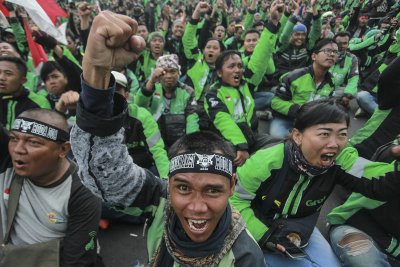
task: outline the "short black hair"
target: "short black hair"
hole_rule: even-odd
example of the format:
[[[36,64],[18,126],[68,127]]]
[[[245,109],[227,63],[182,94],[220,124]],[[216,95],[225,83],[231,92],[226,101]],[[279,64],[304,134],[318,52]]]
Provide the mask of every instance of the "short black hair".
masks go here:
[[[261,35],[259,31],[254,28],[252,28],[248,30],[245,32],[244,38],[245,37],[249,34],[254,33],[256,33],[260,38],[260,34]]]
[[[346,122],[346,125],[349,126],[350,119],[348,113],[344,109],[339,103],[339,99],[335,98],[329,98],[320,100],[312,101],[305,104],[297,111],[296,117],[294,123],[294,127],[301,132],[308,128],[318,124],[333,123],[339,123]]]
[[[340,31],[338,32],[334,35],[333,39],[336,43],[336,38],[339,37],[348,37],[350,41],[351,37],[351,34],[347,31]]]
[[[28,72],[27,68],[26,63],[21,59],[17,57],[11,56],[0,56],[0,62],[3,61],[11,62],[15,64],[18,70],[24,78],[25,76],[26,78],[27,70]]]
[[[312,50],[312,53],[318,53],[322,47],[323,47],[328,44],[336,44],[336,43],[333,39],[327,38],[320,40],[314,47]]]
[[[258,21],[253,24],[253,28],[255,28],[259,26],[265,26],[264,22],[261,20],[259,21]]]
[[[222,67],[226,60],[230,58],[230,57],[234,55],[238,55],[241,59],[241,55],[238,51],[234,50],[228,50],[224,51],[220,54],[215,63],[215,70],[222,70]]]
[[[168,157],[170,159],[181,153],[188,152],[216,153],[217,152],[225,156],[228,156],[232,158],[236,158],[236,153],[235,153],[232,145],[217,134],[213,132],[209,131],[200,131],[185,135],[177,140],[170,148],[168,152]]]
[[[43,82],[44,82],[48,79],[48,75],[55,70],[57,70],[61,72],[65,77],[67,77],[66,73],[63,67],[55,61],[48,61],[43,64],[40,74],[40,76]]]
[[[208,38],[201,49],[202,50],[206,47],[208,42],[213,41],[217,41],[219,44],[220,48],[220,52],[223,52],[225,49],[225,47],[222,41],[218,40],[217,38],[211,37],[212,38]]]

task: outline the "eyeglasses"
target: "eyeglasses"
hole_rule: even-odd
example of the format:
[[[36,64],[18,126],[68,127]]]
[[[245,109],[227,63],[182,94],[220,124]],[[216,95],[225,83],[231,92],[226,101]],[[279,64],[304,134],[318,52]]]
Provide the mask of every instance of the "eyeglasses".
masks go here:
[[[326,49],[322,49],[317,52],[323,52],[326,53],[324,54],[328,56],[331,55],[338,56],[339,52],[338,50]]]

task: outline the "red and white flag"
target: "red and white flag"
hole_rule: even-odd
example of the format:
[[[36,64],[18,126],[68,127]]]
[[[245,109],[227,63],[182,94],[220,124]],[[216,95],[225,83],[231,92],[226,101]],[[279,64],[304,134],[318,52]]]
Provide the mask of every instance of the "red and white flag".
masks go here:
[[[47,33],[53,37],[58,41],[63,44],[67,44],[66,36],[64,31],[65,27],[58,28],[54,25],[58,16],[66,17],[67,15],[65,11],[60,8],[54,0],[7,0],[7,1],[23,7],[34,23],[43,31]]]
[[[39,73],[42,65],[43,65],[43,63],[48,61],[48,59],[47,55],[42,46],[34,41],[26,21],[24,18],[23,23],[24,29],[26,33],[26,37],[29,48],[33,62],[34,65],[37,73]]]

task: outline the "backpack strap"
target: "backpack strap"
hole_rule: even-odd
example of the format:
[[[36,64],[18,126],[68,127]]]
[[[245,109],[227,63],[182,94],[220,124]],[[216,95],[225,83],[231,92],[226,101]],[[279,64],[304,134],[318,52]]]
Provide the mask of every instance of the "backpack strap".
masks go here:
[[[4,244],[8,243],[9,241],[11,228],[15,217],[16,211],[18,207],[20,195],[24,181],[22,177],[16,174],[14,174],[14,176],[11,182],[9,200],[8,200],[7,221],[7,225],[5,237],[3,243]]]

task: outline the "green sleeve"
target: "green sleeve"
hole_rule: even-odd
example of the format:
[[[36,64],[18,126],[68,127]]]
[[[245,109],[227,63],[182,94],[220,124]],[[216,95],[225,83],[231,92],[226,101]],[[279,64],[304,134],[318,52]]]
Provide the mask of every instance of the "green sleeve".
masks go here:
[[[350,16],[347,15],[342,19],[341,24],[344,28],[345,29],[348,27],[349,23]]]
[[[159,130],[157,122],[154,119],[149,111],[143,108],[138,107],[143,125],[144,130],[144,134],[146,138],[146,142],[154,160],[159,174],[161,178],[167,178],[169,171],[169,162],[167,154],[164,143]]]
[[[147,96],[147,92],[143,93],[143,90],[145,90],[145,88],[141,88],[141,89],[137,91],[136,96],[135,94],[133,103],[139,106],[139,107],[143,107],[147,109],[148,110],[150,110],[150,103],[152,96],[152,94],[148,95]]]
[[[359,77],[360,76],[356,75],[348,79],[348,82],[344,90],[344,93],[352,95],[354,97],[356,94],[358,89]]]
[[[357,176],[360,176],[371,179],[375,177],[383,176],[387,173],[393,171],[394,163],[385,163],[368,161],[359,157],[356,148],[348,147],[343,150],[337,158],[337,163],[347,172],[353,173],[358,171]],[[335,208],[327,215],[327,219],[330,224],[343,224],[353,215],[361,209],[374,209],[384,204],[385,202],[374,200],[366,197],[359,193],[352,193],[346,201],[341,205]]]
[[[273,110],[283,115],[284,115],[288,116],[289,110],[293,103],[289,101],[282,100],[280,97],[274,96],[272,99],[271,106]]]
[[[310,52],[314,46],[316,42],[320,37],[321,36],[322,22],[320,15],[313,17],[313,21],[310,32],[309,38],[307,44],[307,48]]]
[[[159,30],[161,31],[159,31],[164,38],[166,38],[166,36],[168,32],[167,30],[161,29]]]
[[[127,75],[131,80],[131,82],[129,94],[130,100],[132,101],[135,95],[140,89],[140,85],[138,80],[135,74],[131,70],[127,68],[126,70],[127,74]]]
[[[197,103],[195,99],[195,94],[194,89],[190,87],[185,85],[180,86],[186,93],[185,100],[186,98],[186,104],[187,102],[184,112],[185,112],[186,120],[186,134],[188,134],[196,132],[200,130],[199,125],[199,118],[197,113],[198,109]]]
[[[260,220],[256,217],[252,208],[251,205],[252,200],[256,197],[256,193],[260,187],[262,183],[271,178],[271,170],[281,168],[283,161],[283,143],[269,148],[259,150],[248,159],[246,161],[244,165],[238,168],[237,173],[237,179],[238,179],[234,195],[230,198],[230,202],[241,214],[246,224],[248,229],[255,239],[258,242],[268,230],[268,227]]]
[[[9,21],[11,21],[10,25],[13,31],[19,51],[23,54],[27,54],[29,52],[28,50],[28,46],[24,29],[23,28],[19,22],[17,18],[13,18]]]
[[[289,78],[287,73],[286,75],[282,77],[282,81],[279,87],[277,88],[275,96],[272,99],[271,104],[271,108],[275,111],[283,115],[288,116],[292,108],[296,105],[292,101],[293,92],[294,90],[292,85],[292,81]]]
[[[199,118],[197,113],[191,113],[193,114],[189,114],[186,118],[186,134],[188,134],[196,132],[200,130],[199,127]]]
[[[196,34],[198,21],[195,21],[191,20],[186,26],[182,39],[183,47],[184,49],[184,53],[187,59],[193,59],[197,57],[198,53],[199,53],[197,48],[198,46],[198,41],[196,37]],[[198,52],[193,52],[196,50]]]
[[[26,88],[31,91],[36,92],[37,90],[38,85],[40,80],[38,75],[34,72],[28,71],[26,76],[27,80],[23,85]]]
[[[278,37],[279,39],[284,29],[287,22],[288,22],[289,16],[290,15],[283,14],[285,15],[281,16],[280,23],[280,28],[278,33]]]
[[[352,59],[352,63],[350,69],[350,71],[348,75],[348,79],[347,84],[344,90],[344,93],[349,94],[353,96],[355,96],[358,90],[359,76],[358,64],[358,60],[357,57],[353,56]]]
[[[81,68],[81,66],[79,62],[71,52],[66,46],[62,46],[63,56],[65,56],[66,57],[80,68]]]
[[[251,28],[252,28],[252,23],[253,25],[255,11],[251,11],[249,9],[245,17],[244,24],[244,30],[241,37],[243,41],[245,34],[245,32]]]
[[[235,146],[241,149],[246,150],[248,149],[247,141],[243,133],[232,117],[222,99],[219,98],[217,94],[217,90],[211,90],[206,96],[206,100],[204,104],[205,105],[205,109],[209,117],[213,124],[225,139],[232,143]]]
[[[267,24],[264,28],[260,37],[260,39],[256,46],[247,66],[248,71],[245,74],[246,83],[247,82],[257,87],[262,80],[265,73],[270,74],[275,73],[275,66],[272,57],[274,51],[273,46],[274,48],[277,38],[277,33],[280,27],[277,27],[268,21]]]
[[[293,27],[294,27],[297,20],[295,17],[291,16],[288,20],[283,28],[281,35],[279,36],[279,40],[278,51],[283,51],[288,47],[292,31]]]
[[[39,95],[33,92],[29,92],[28,98],[37,104],[40,108],[45,109],[51,109],[51,107],[50,103],[47,99],[47,98],[41,95]]]
[[[375,36],[373,35],[368,38],[363,40],[364,41],[358,42],[356,41],[358,40],[354,40],[354,42],[350,42],[349,46],[349,50],[351,51],[355,51],[363,49],[375,43]]]

